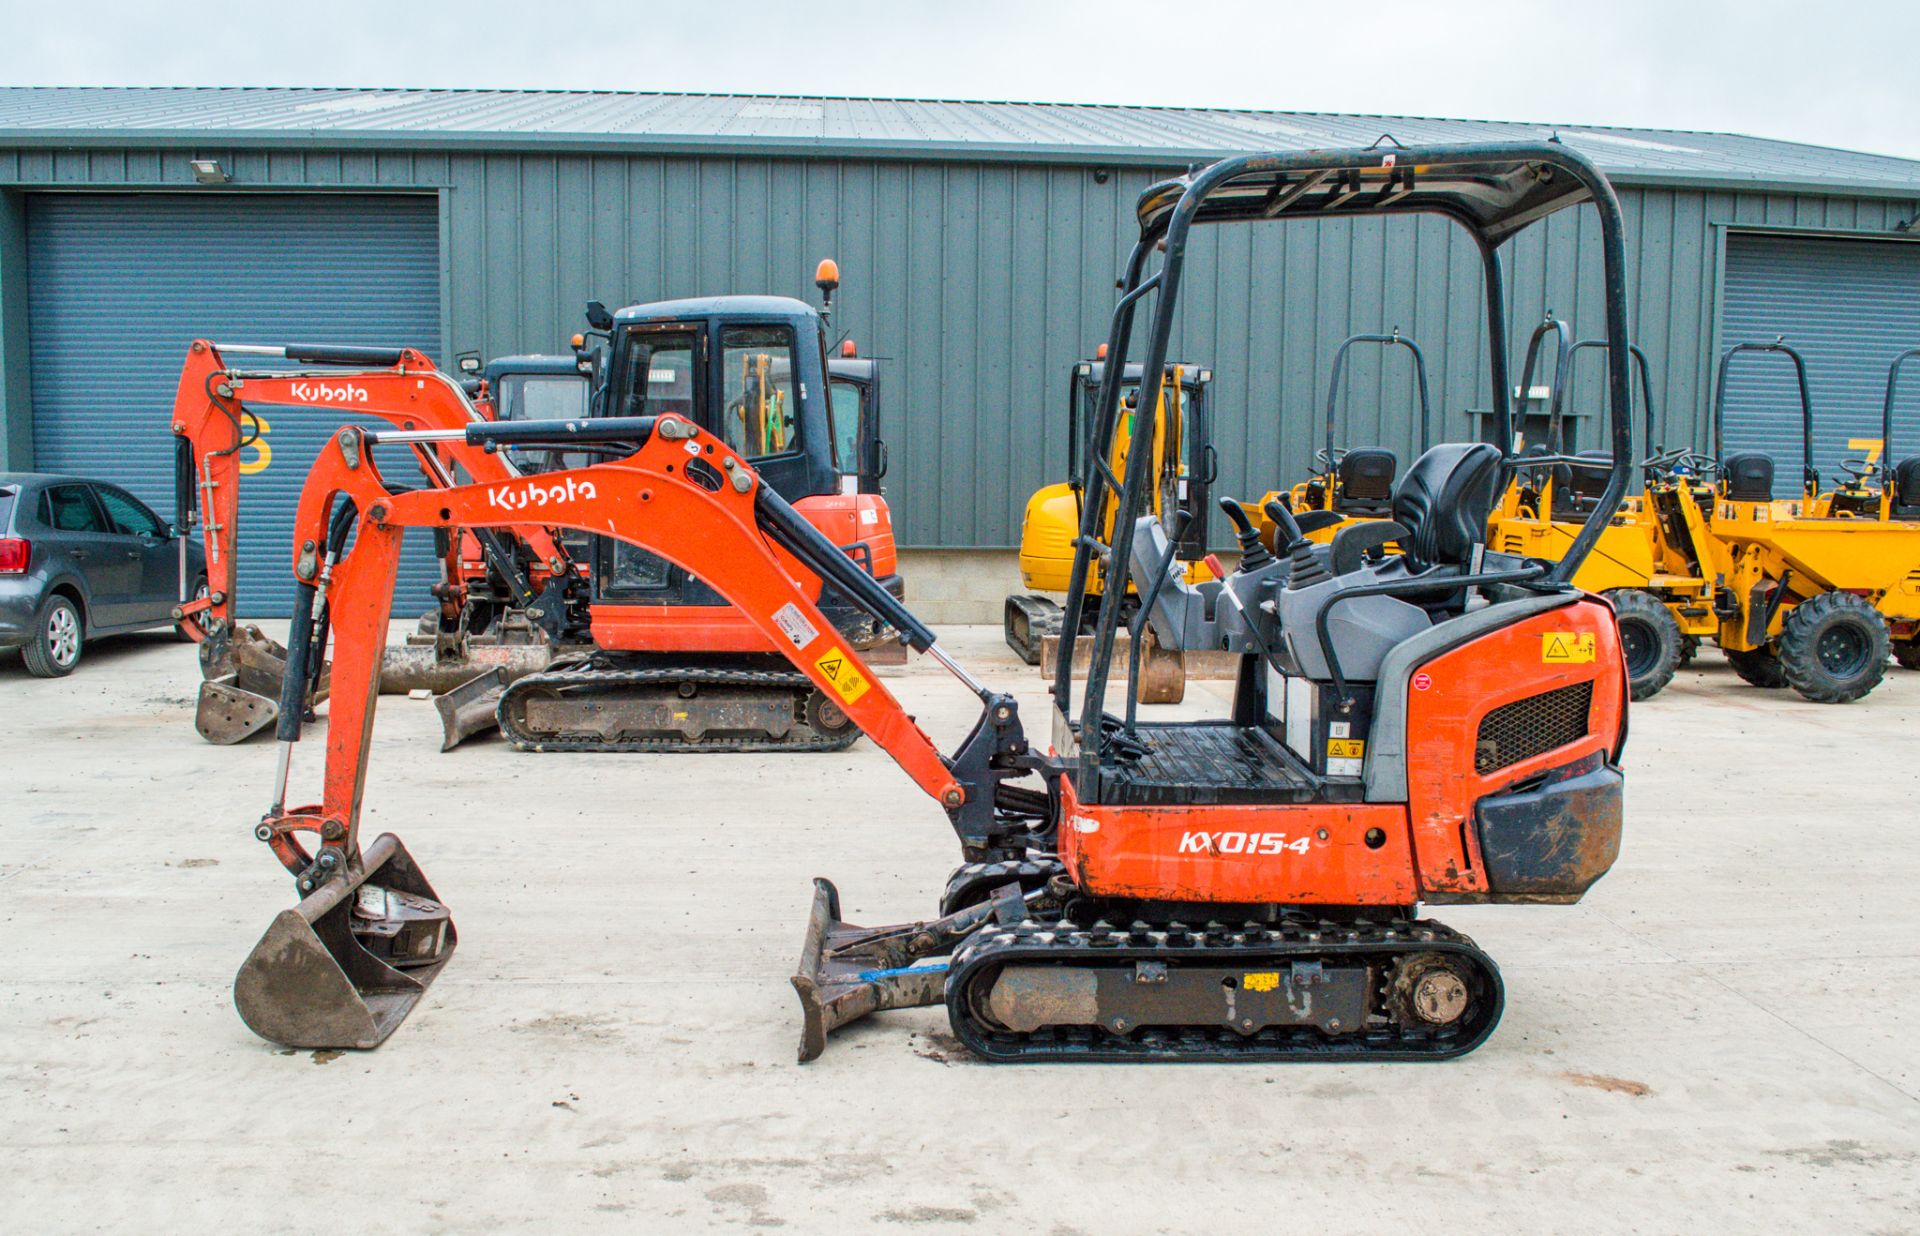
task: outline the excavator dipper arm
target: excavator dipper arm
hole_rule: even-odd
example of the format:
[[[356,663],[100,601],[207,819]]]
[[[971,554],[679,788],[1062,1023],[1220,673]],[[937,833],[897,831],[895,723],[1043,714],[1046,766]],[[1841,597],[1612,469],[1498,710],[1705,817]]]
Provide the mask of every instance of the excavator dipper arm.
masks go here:
[[[1035,771],[1012,699],[985,689],[945,656],[928,628],[760,480],[742,459],[686,419],[666,416],[565,422],[485,423],[452,430],[385,432],[350,426],[339,431],[315,460],[297,508],[293,564],[297,592],[277,734],[282,744],[272,804],[255,831],[294,876],[303,901],[278,917],[240,970],[234,994],[243,1019],[265,1038],[295,1046],[376,1046],[395,1030],[451,955],[456,938],[450,915],[404,847],[389,834],[359,845],[359,816],[399,549],[407,528],[504,528],[528,519],[629,540],[708,579],[922,788],[945,808],[970,860],[998,860],[1035,842],[1048,797],[1004,782]],[[823,578],[901,633],[902,640],[946,665],[982,699],[983,718],[949,761],[813,603]],[[813,1039],[872,1008],[928,1003],[938,992],[923,971],[873,976],[851,959],[880,953],[903,962],[946,948],[988,914],[982,911],[906,934],[891,945],[838,922],[818,968],[826,983],[796,977]],[[382,480],[369,448],[382,441],[424,445],[454,441],[485,450],[518,443],[574,448],[589,443],[633,445],[627,457],[574,470],[397,494]],[[326,633],[315,613],[331,619],[334,684],[320,802],[287,808],[291,753],[302,731],[297,685],[325,651]]]
[[[287,407],[378,416],[402,430],[460,429],[469,424],[489,423],[460,385],[413,349],[314,345],[218,345],[198,339],[190,345],[177,387],[171,422],[177,443],[175,523],[184,530],[197,503],[206,550],[207,596],[191,597],[182,559],[181,601],[173,615],[186,634],[200,644],[204,678],[196,721],[203,735],[214,742],[235,743],[273,722],[285,666],[285,650],[252,628],[239,629],[234,623],[242,453],[258,440],[258,422],[248,414],[247,405]],[[532,604],[545,580],[570,566],[545,527],[528,523],[511,529],[533,556],[533,571],[523,571],[497,531],[481,534],[488,558],[520,606]],[[413,451],[431,488],[455,485],[458,468],[476,481],[506,481],[520,475],[506,457],[456,439],[437,446],[416,446]],[[294,697],[303,713],[326,697],[328,682],[323,667],[315,667],[306,694]],[[245,370],[229,358],[266,357],[316,368]]]

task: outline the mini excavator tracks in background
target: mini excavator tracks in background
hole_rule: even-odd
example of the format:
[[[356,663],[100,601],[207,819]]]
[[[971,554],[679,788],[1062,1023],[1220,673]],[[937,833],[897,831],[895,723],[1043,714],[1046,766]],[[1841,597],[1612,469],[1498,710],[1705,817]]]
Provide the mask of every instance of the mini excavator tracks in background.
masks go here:
[[[695,753],[706,752],[829,752],[847,749],[859,739],[860,729],[804,674],[788,669],[753,670],[729,666],[680,666],[629,668],[595,659],[575,666],[530,674],[513,681],[500,696],[497,715],[500,729],[517,750],[543,752]]]

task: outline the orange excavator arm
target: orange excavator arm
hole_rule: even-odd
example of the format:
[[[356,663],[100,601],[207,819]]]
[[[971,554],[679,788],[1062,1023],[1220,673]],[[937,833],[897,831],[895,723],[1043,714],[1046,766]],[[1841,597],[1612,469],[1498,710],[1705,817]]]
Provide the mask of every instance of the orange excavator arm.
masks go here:
[[[177,520],[184,528],[191,496],[197,491],[207,556],[208,598],[183,598],[179,617],[211,619],[230,629],[233,616],[242,450],[257,436],[245,405],[306,408],[378,416],[402,430],[445,430],[490,420],[455,381],[415,349],[314,345],[220,345],[198,339],[190,345],[177,387],[171,422],[182,456],[177,472]],[[430,484],[442,488],[456,483],[456,466],[477,482],[514,480],[520,473],[505,456],[453,440],[433,446],[416,446],[415,453]],[[532,585],[566,569],[566,558],[543,525],[514,523],[510,530],[526,544],[535,560]],[[310,368],[243,370],[228,359],[260,355]],[[197,640],[203,635],[200,621],[184,621],[181,628]]]
[[[330,618],[333,644],[333,689],[321,802],[288,810],[285,805],[289,757],[300,731],[299,709],[282,707],[278,733],[283,745],[273,805],[258,831],[308,893],[336,870],[355,870],[359,862],[358,819],[400,542],[407,528],[511,527],[535,514],[543,525],[574,528],[632,542],[702,576],[741,611],[923,789],[946,809],[969,852],[989,853],[1009,826],[995,811],[1002,780],[1026,774],[1027,748],[1011,698],[990,692],[946,657],[928,629],[770,489],[725,443],[678,416],[474,425],[457,430],[391,433],[348,427],[339,431],[314,462],[297,509],[293,567],[297,583],[287,682],[320,650],[312,647],[313,613],[322,603]],[[909,644],[941,661],[974,691],[986,706],[982,721],[951,761],[940,752],[794,579],[794,559],[896,627]],[[455,441],[465,445],[639,443],[632,455],[580,469],[487,481],[445,489],[394,493],[380,477],[369,448],[380,441],[424,446]],[[298,833],[318,834],[320,851],[309,855]]]

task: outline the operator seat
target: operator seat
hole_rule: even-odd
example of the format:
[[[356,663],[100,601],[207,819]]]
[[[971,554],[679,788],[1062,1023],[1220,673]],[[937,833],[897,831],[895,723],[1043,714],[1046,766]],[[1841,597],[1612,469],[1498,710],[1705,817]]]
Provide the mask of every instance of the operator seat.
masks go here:
[[[1906,520],[1920,520],[1920,456],[1909,456],[1898,463],[1891,472],[1892,500],[1891,513],[1893,519]]]
[[[1349,450],[1338,464],[1338,485],[1332,509],[1338,513],[1365,518],[1384,518],[1390,515],[1394,490],[1394,480],[1398,465],[1394,453],[1383,448],[1369,447]]]
[[[1731,501],[1748,502],[1768,502],[1773,498],[1774,462],[1770,456],[1759,452],[1740,452],[1727,456],[1720,467],[1725,497]]]
[[[1392,506],[1393,519],[1410,533],[1401,543],[1410,571],[1417,573],[1436,567],[1470,567],[1475,545],[1484,544],[1502,458],[1499,448],[1487,443],[1448,443],[1433,447],[1420,456],[1395,488]]]
[[[1578,458],[1595,460],[1607,467],[1577,467],[1562,464],[1555,469],[1554,483],[1553,516],[1557,519],[1583,519],[1592,512],[1604,494],[1610,477],[1611,453],[1603,450],[1587,450],[1578,453]]]

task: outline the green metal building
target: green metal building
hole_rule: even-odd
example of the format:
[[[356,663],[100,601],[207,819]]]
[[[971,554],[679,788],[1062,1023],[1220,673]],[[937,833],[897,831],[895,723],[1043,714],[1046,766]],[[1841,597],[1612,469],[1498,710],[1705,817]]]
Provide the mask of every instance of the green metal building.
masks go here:
[[[1630,225],[1633,332],[1651,359],[1661,442],[1706,445],[1714,358],[1730,341],[1784,335],[1807,353],[1820,415],[1822,464],[1877,431],[1888,360],[1920,341],[1920,162],[1723,134],[1368,116],[1033,104],[619,93],[408,90],[0,88],[0,469],[76,470],[117,478],[159,505],[171,491],[167,414],[185,342],[200,334],[244,343],[305,339],[416,344],[439,356],[560,350],[589,298],[617,304],[699,293],[768,292],[809,297],[816,259],[835,256],[845,278],[835,317],[866,355],[884,358],[890,493],[903,546],[987,551],[1016,544],[1025,496],[1064,473],[1067,374],[1104,336],[1140,188],[1192,163],[1252,149],[1556,137],[1591,157],[1617,181]],[[1299,478],[1314,448],[1331,354],[1348,333],[1401,329],[1426,349],[1441,438],[1470,435],[1487,396],[1476,258],[1444,220],[1240,227],[1204,238],[1191,261],[1178,354],[1212,366],[1222,494],[1252,494]],[[1577,210],[1518,240],[1507,263],[1515,349],[1549,310],[1585,336],[1599,332],[1597,226]],[[1412,388],[1403,357],[1354,356],[1345,440],[1415,452]],[[1799,446],[1787,380],[1757,368],[1731,391],[1728,445],[1773,447],[1791,477]],[[287,423],[268,434],[274,457],[248,484],[291,495],[323,427]],[[1574,386],[1576,412],[1597,402],[1599,354],[1586,353]],[[1900,431],[1920,450],[1920,395]]]

